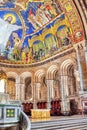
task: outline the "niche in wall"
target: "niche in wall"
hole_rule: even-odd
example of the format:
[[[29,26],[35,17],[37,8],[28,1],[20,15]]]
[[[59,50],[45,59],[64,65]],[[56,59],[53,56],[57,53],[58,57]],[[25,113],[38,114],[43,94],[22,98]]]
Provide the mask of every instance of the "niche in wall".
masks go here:
[[[7,81],[7,89],[6,90],[10,97],[10,99],[14,100],[15,98],[16,91],[15,82],[15,78],[11,77],[12,78],[8,78]]]
[[[31,77],[27,77],[25,80],[25,100],[28,100],[32,98],[32,92],[31,81]]]

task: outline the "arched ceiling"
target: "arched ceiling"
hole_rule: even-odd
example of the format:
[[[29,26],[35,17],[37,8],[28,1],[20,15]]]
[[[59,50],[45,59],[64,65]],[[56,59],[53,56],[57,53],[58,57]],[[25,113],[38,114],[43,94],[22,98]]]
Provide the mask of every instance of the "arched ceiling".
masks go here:
[[[30,64],[36,62],[49,58],[49,57],[58,53],[61,51],[61,48],[66,48],[66,49],[83,40],[84,38],[84,31],[82,23],[78,12],[73,1],[74,0],[5,0],[1,0],[0,5],[0,60],[3,61],[7,61],[5,62],[11,61],[11,63],[17,63],[21,62],[22,63],[26,63]]]

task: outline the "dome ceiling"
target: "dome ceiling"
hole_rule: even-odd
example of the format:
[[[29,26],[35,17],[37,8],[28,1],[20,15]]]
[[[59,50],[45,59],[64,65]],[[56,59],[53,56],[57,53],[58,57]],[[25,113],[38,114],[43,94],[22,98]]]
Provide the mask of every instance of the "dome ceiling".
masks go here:
[[[51,56],[56,54],[66,49],[83,40],[84,39],[84,35],[83,28],[79,15],[75,6],[72,0],[23,0],[25,1],[19,0],[4,0],[6,1],[2,0],[0,2],[0,60],[3,61],[7,61],[5,62],[11,61],[11,63],[19,63],[17,62],[24,63],[28,63],[30,64],[36,62],[41,61],[50,57]]]

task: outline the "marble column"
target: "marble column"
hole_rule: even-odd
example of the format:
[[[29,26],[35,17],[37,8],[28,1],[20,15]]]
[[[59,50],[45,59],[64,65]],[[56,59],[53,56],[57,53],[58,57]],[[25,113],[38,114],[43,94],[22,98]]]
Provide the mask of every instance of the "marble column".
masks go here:
[[[54,85],[54,80],[50,80],[50,89],[49,87],[50,91],[50,98],[53,99],[54,97],[54,87],[53,89]]]
[[[61,111],[63,114],[67,114],[65,113],[70,111],[69,101],[67,99],[68,94],[68,90],[67,85],[68,87],[67,80],[67,76],[61,75],[61,82],[60,80],[61,84],[61,97],[62,101],[61,102]]]
[[[78,106],[80,110],[82,107],[82,97],[83,95],[86,96],[83,94],[87,93],[87,91],[83,91],[86,90],[87,90],[87,75],[86,71],[87,73],[86,64],[86,59],[85,46],[85,42],[81,45],[82,47],[83,48],[78,47],[80,48],[76,48],[77,59],[78,63],[78,68],[80,79],[80,86],[79,97],[79,101]]]
[[[64,86],[64,76],[62,74],[61,79],[61,100],[62,98],[61,105],[61,110],[62,112],[66,111],[66,110],[65,106],[66,108],[65,103],[65,99]]]
[[[80,84],[81,90],[79,91],[83,92],[85,87],[84,84],[83,78],[83,74],[82,69],[80,56],[80,52],[78,48],[76,48],[77,60],[78,64],[78,68],[80,79]]]
[[[51,100],[50,93],[51,95],[50,89],[51,85],[50,87],[51,83],[51,80],[48,79],[46,82],[47,82],[47,109],[50,109],[51,107]]]
[[[16,100],[20,100],[21,98],[21,94],[20,81],[20,77],[17,77],[15,85],[16,87]]]
[[[7,85],[7,80],[5,80],[5,88],[4,89],[6,94],[7,92],[7,87],[8,83]]]
[[[37,109],[37,105],[36,98],[36,83],[33,83],[33,109]]]
[[[69,92],[68,83],[68,75],[66,75],[68,74],[64,75],[64,79],[65,85],[64,83],[65,93],[66,97],[69,96]]]
[[[87,92],[87,41],[86,39],[83,45],[83,50],[84,58],[83,57],[84,60],[82,64],[83,66],[84,71],[83,69],[84,76],[83,74],[84,78],[85,89]],[[81,59],[82,59],[82,58],[81,57]]]
[[[20,93],[21,97],[21,101],[23,102],[25,99],[25,83],[21,83],[23,84],[20,84],[21,94]]]
[[[36,86],[35,91],[36,89],[35,98],[36,100],[40,100],[40,91],[41,83],[35,83],[35,88]]]
[[[84,48],[85,58],[85,62],[86,66],[85,69],[86,67],[85,72],[85,87],[87,92],[87,41],[86,39]]]
[[[86,66],[87,68],[87,42],[86,40],[86,44],[84,48],[85,54]]]

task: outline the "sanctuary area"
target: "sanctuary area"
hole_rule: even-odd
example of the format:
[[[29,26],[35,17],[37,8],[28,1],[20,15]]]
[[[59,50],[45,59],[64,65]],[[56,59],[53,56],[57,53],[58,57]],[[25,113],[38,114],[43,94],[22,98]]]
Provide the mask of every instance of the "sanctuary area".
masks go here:
[[[54,116],[58,116],[73,115],[77,114],[87,113],[87,28],[87,0],[5,0],[1,0],[0,3],[0,93],[9,95],[9,99],[12,100],[21,102],[23,112],[29,116],[34,119],[46,118],[50,118]],[[0,106],[0,107],[4,104],[4,100],[0,96],[0,101],[3,101]],[[4,117],[1,115],[0,120]]]

